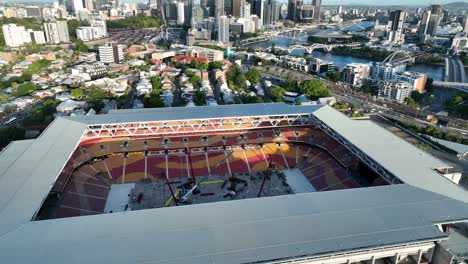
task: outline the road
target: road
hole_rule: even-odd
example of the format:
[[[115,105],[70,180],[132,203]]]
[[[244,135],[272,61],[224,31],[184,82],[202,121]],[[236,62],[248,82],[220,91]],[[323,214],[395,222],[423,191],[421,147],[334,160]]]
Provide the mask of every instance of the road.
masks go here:
[[[371,96],[326,80],[322,78],[318,78],[325,83],[332,93],[332,95],[336,98],[341,101],[357,105],[365,110],[379,110],[388,114],[397,119],[402,119],[402,121],[417,122],[426,125],[434,125],[426,121],[427,114],[431,114],[433,113],[419,111],[408,106],[388,101],[384,101],[376,99]],[[285,80],[289,73],[295,79],[301,81],[315,79],[319,77],[297,71],[294,71],[275,66],[264,66],[258,68],[262,77],[271,78],[277,80]],[[456,128],[468,124],[465,120],[461,120],[449,117],[445,117],[443,118],[449,120],[450,124],[454,124],[458,127],[453,126],[441,128],[443,130],[462,135],[463,137],[467,130]]]
[[[458,57],[456,56],[451,56],[446,58],[446,81],[449,82],[456,82],[463,83],[466,81],[464,67],[462,63]]]

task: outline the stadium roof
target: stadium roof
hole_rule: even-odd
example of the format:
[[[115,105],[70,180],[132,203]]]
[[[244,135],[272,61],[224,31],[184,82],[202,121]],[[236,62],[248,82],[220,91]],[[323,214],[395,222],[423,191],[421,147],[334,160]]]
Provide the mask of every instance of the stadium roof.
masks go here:
[[[455,218],[466,220],[468,205],[404,184],[329,192],[320,192],[204,204],[157,209],[153,209],[33,222],[0,236],[0,255],[6,263],[30,263],[40,259],[52,263],[223,263],[246,263],[303,256],[316,256],[336,252],[347,252],[445,239],[445,235],[433,224]]]
[[[34,140],[14,142],[0,154],[0,257],[10,263],[29,263],[38,259],[46,259],[50,263],[97,263],[107,262],[126,263],[143,262],[186,263],[227,263],[250,262],[287,257],[323,254],[404,243],[439,240],[444,236],[433,224],[468,220],[468,193],[432,170],[446,165],[369,121],[353,121],[328,106],[292,106],[281,104],[258,104],[209,107],[114,111],[107,115],[57,118],[40,137]],[[87,125],[114,122],[124,122],[254,116],[300,114],[311,113],[374,159],[407,184],[338,191],[322,192],[196,205],[173,208],[155,209],[40,221],[31,221],[78,143]]]
[[[143,109],[113,110],[108,115],[97,115],[90,117],[83,118],[83,116],[67,117],[71,120],[75,120],[87,124],[125,123],[132,122],[162,121],[185,120],[193,120],[232,117],[273,116],[277,115],[300,114],[309,114],[322,107],[319,105],[312,105],[297,107],[283,103],[255,104],[235,105],[207,106],[194,108],[184,107],[161,108]]]
[[[436,168],[447,168],[451,167],[438,159],[405,141],[369,120],[364,120],[354,121],[341,114],[330,107],[324,107],[312,113],[329,127],[344,137],[351,143],[371,157],[381,165],[405,183],[447,196],[468,203],[468,193],[467,191],[435,171]]]

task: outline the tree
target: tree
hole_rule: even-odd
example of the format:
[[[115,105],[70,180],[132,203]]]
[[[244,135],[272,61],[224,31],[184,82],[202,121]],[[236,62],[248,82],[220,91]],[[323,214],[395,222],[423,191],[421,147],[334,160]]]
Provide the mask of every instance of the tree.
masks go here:
[[[318,80],[305,80],[302,85],[304,92],[304,94],[313,100],[323,97],[329,97],[331,96],[331,92],[327,89],[324,83]]]
[[[75,51],[80,52],[88,52],[89,50],[88,46],[84,44],[85,43],[81,40],[78,40],[75,44]]]
[[[338,82],[340,79],[340,73],[335,71],[330,71],[326,73],[326,76],[327,80],[334,82]]]
[[[210,62],[208,66],[209,70],[218,69],[222,69],[224,65],[221,61],[213,61],[215,62]]]
[[[31,82],[26,82],[28,83],[25,83],[17,85],[13,94],[16,97],[20,97],[25,95],[29,95],[33,92],[39,89],[41,87],[36,85]]]
[[[258,83],[259,81],[260,76],[259,72],[257,68],[254,67],[249,69],[245,76],[246,79],[253,84]]]
[[[84,90],[82,89],[73,89],[70,94],[72,97],[78,99],[82,97],[84,93]]]
[[[151,78],[151,82],[152,84],[153,90],[160,90],[162,86],[161,79],[158,77],[156,76]]]
[[[236,90],[246,90],[247,86],[245,82],[246,80],[244,75],[241,71],[239,66],[238,65],[234,65],[229,68],[229,69],[226,74],[226,78],[228,82],[228,85],[231,89]]]
[[[302,93],[302,89],[300,88],[297,80],[293,77],[291,73],[288,73],[288,74],[285,81],[284,87],[287,91],[299,93]]]
[[[208,64],[203,62],[197,61],[192,61],[189,66],[191,68],[197,69],[203,71],[207,70],[209,66]]]
[[[406,98],[405,101],[407,105],[414,108],[417,107],[417,104],[415,100],[410,96]]]
[[[15,127],[3,127],[5,128],[0,128],[0,149],[4,148],[6,146],[11,142],[17,140],[21,140],[25,138],[25,131],[22,129]]]
[[[199,106],[206,105],[206,95],[199,89],[197,89],[194,94],[193,97],[193,101],[195,105]]]
[[[192,75],[189,79],[188,81],[192,84],[193,84],[194,87],[200,87],[202,83],[202,79],[198,76],[196,75]]]
[[[279,86],[275,85],[274,84],[271,88],[270,86],[268,93],[272,101],[273,100],[275,102],[282,102],[284,101],[284,97],[283,97],[286,92],[287,92],[286,89],[283,88]]]
[[[240,96],[242,103],[247,104],[262,103],[264,102],[262,98],[257,96],[251,96],[247,94],[244,94]]]
[[[159,95],[153,94],[144,97],[144,107],[147,108],[158,108],[163,107],[165,106],[163,101],[162,100]]]
[[[362,92],[369,94],[372,94],[373,92],[373,91],[372,87],[368,84],[364,84],[361,88]]]
[[[77,36],[76,31],[81,25],[79,21],[75,19],[71,19],[73,20],[68,20],[67,23],[68,31],[70,35],[72,38],[76,38]]]

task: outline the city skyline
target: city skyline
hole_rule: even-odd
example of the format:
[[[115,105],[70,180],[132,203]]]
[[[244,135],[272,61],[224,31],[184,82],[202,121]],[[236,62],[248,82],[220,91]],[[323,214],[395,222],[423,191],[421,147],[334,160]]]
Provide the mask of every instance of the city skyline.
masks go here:
[[[364,0],[360,1],[354,0],[324,0],[322,4],[324,6],[350,5],[363,6],[367,6],[365,5],[372,6],[423,6],[433,4],[438,4],[443,5],[453,3],[463,2],[464,3],[468,3],[468,1],[464,1],[462,0],[458,1],[440,0],[436,1],[426,0],[415,0],[410,2],[401,0],[391,0],[380,3],[375,3],[375,1],[369,0]],[[13,3],[41,3],[56,2],[53,0],[30,0],[26,1],[22,0],[12,0],[6,2]],[[149,1],[143,0],[123,0],[122,3],[145,3]],[[287,0],[280,0],[277,2],[287,4]]]

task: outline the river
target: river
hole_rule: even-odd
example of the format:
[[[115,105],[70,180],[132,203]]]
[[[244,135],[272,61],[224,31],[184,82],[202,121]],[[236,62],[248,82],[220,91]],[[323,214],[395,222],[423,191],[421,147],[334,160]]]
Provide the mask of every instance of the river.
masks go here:
[[[331,53],[324,52],[320,50],[314,50],[312,56],[313,58],[317,58],[333,62],[341,71],[345,66],[346,64],[353,63],[367,63],[371,62],[370,60],[351,56],[343,55],[339,55]],[[421,64],[414,65],[408,65],[407,70],[412,71],[426,73],[431,78],[435,80],[442,80],[444,73],[444,66],[429,65]],[[305,44],[301,43],[294,42],[289,39],[285,38],[276,38],[269,41],[254,44],[247,46],[255,49],[260,48],[264,49],[270,47],[274,44],[276,48],[277,47],[288,47],[295,44]],[[304,56],[304,51],[299,49],[292,51],[292,55],[297,55]]]

